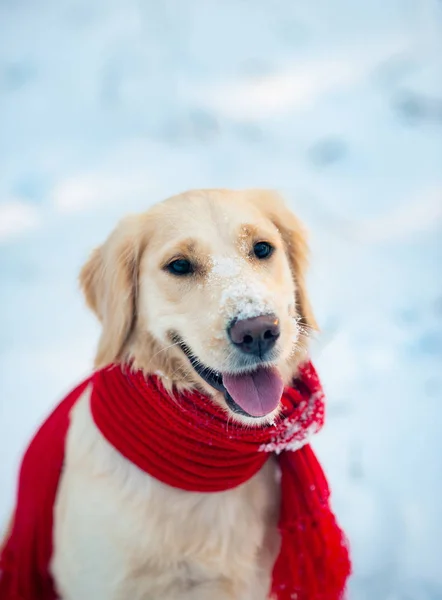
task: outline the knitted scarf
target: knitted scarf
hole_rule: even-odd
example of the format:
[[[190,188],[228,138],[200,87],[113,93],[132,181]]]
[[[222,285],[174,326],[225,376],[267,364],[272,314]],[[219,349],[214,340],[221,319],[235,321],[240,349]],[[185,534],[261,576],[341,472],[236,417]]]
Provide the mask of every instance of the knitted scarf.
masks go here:
[[[173,487],[189,491],[210,493],[228,490],[244,483],[258,472],[271,455],[277,456],[281,475],[281,502],[279,526],[281,545],[272,576],[271,596],[277,600],[340,600],[344,598],[346,582],[351,569],[346,538],[338,525],[329,505],[329,488],[324,474],[308,442],[311,435],[321,428],[324,418],[324,397],[318,377],[310,362],[301,367],[298,378],[283,392],[282,413],[275,424],[255,428],[245,427],[232,421],[223,410],[203,395],[195,392],[170,396],[155,377],[146,379],[143,374],[117,365],[96,372],[63,400],[44,423],[29,446],[21,466],[14,523],[0,560],[0,599],[5,600],[53,600],[57,598],[50,572],[52,545],[53,508],[64,457],[64,448],[71,408],[90,382],[92,383],[91,410],[96,425],[106,439],[125,457],[151,476]]]

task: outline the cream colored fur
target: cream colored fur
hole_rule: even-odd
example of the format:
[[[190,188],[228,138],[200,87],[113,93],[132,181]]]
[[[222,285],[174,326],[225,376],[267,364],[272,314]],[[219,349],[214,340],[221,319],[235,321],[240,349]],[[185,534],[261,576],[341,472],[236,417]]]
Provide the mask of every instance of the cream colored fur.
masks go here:
[[[89,407],[89,392],[86,392],[75,407],[67,441],[66,468],[59,490],[55,513],[55,552],[52,569],[63,600],[225,600],[234,598],[244,600],[264,600],[269,586],[269,575],[278,545],[276,526],[278,499],[276,465],[270,461],[261,472],[247,483],[231,491],[212,494],[190,493],[171,488],[155,480],[119,455],[98,432],[92,420]]]
[[[88,303],[103,324],[95,366],[130,360],[147,374],[156,373],[168,389],[202,389],[228,412],[224,399],[199,377],[172,338],[177,332],[206,366],[221,371],[246,371],[231,347],[226,332],[228,321],[245,306],[258,313],[261,304],[276,314],[282,327],[276,356],[271,362],[289,383],[306,352],[308,333],[315,325],[305,286],[307,248],[301,224],[274,193],[259,191],[202,190],[185,193],[157,205],[144,214],[124,219],[103,245],[94,251],[79,277]],[[65,463],[55,507],[53,575],[62,600],[265,600],[268,595],[271,571],[279,545],[277,528],[279,492],[277,464],[270,460],[252,480],[233,490],[208,494],[183,492],[158,482],[122,457],[102,436],[91,419],[88,389],[73,408],[67,442]],[[166,271],[167,263],[181,257],[189,258],[199,267],[192,278],[177,278]],[[253,243],[268,240],[276,250],[269,261],[257,261],[253,255]],[[273,413],[259,420],[230,414],[231,419],[242,419],[248,427],[273,418]]]

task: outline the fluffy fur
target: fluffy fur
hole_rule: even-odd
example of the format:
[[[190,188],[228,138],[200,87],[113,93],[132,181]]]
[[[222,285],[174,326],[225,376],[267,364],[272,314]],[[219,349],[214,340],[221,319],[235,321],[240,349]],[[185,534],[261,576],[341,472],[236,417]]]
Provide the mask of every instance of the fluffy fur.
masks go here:
[[[241,313],[259,314],[263,306],[279,318],[282,332],[270,364],[277,366],[288,384],[305,354],[309,330],[316,327],[305,285],[307,246],[302,226],[277,195],[263,191],[204,190],[188,192],[164,201],[143,214],[124,219],[101,247],[95,250],[81,272],[80,281],[88,304],[101,320],[102,330],[95,362],[97,367],[120,361],[130,361],[147,374],[157,373],[169,389],[201,389],[228,411],[222,395],[207,385],[197,374],[173,338],[177,333],[206,367],[223,372],[241,372],[254,367],[231,346],[226,331],[231,319]],[[91,418],[88,389],[73,408],[66,449],[66,461],[56,501],[52,572],[62,600],[266,600],[271,571],[279,543],[277,531],[279,496],[277,467],[271,460],[251,481],[233,490],[212,494],[189,493],[162,485],[118,454],[101,435]],[[167,272],[167,265],[176,258],[188,258],[197,266],[192,277],[176,277]],[[254,243],[267,240],[275,249],[269,260],[259,262],[253,254]],[[243,419],[245,426],[259,426],[259,421],[275,418],[273,413],[259,420],[231,414],[231,418]]]

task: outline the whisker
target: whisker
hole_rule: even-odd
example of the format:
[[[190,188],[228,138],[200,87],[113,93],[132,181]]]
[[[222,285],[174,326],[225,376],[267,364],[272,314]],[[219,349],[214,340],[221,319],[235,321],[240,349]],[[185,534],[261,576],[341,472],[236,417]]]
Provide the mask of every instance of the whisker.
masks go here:
[[[188,354],[189,358],[191,358],[194,363],[200,367],[203,374],[207,374],[217,376],[219,375],[219,371],[216,370],[202,363],[196,355],[188,348]]]
[[[173,347],[179,345],[179,342],[175,342],[171,344],[163,348],[162,348],[154,354],[152,356],[150,359],[149,364],[150,366],[150,363],[155,357]]]

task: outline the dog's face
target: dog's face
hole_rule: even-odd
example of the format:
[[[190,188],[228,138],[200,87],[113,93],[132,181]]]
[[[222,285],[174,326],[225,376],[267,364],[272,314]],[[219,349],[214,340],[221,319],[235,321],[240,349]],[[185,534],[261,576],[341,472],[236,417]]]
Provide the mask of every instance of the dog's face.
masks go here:
[[[97,358],[98,365],[129,359],[148,373],[160,373],[166,383],[183,387],[197,384],[240,419],[254,422],[273,418],[278,409],[283,386],[293,374],[305,350],[306,334],[315,325],[305,290],[304,277],[306,250],[304,235],[298,222],[277,196],[270,193],[254,191],[240,192],[214,190],[190,192],[170,199],[155,206],[145,214],[124,220],[102,247],[96,250],[82,272],[81,279],[88,301],[103,322],[103,331]]]

